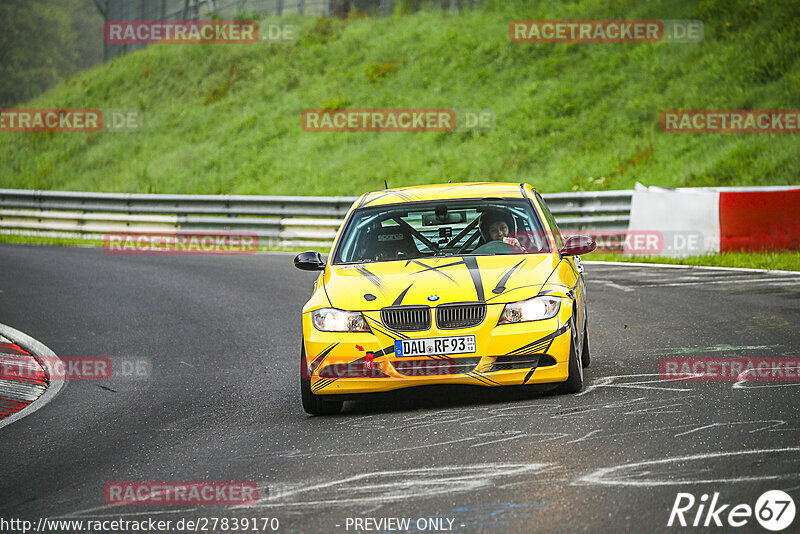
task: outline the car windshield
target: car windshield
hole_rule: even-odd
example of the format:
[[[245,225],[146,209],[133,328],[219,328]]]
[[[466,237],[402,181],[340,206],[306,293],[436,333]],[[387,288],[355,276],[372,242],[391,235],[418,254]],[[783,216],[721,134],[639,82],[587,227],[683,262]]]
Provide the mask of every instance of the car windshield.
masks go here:
[[[529,201],[523,199],[513,200],[495,200],[476,199],[472,200],[423,202],[356,209],[345,229],[336,251],[334,264],[389,261],[437,256],[548,253],[550,249],[544,227]]]

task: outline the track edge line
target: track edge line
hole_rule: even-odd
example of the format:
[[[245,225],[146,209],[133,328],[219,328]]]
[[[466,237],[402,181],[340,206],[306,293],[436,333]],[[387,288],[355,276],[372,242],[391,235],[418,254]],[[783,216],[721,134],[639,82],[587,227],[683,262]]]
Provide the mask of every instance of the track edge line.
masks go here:
[[[582,260],[580,263],[601,265],[630,266],[657,267],[669,268],[688,269],[715,270],[773,274],[785,274],[800,275],[800,271],[778,270],[732,267],[708,266],[677,264],[655,263],[634,262],[620,261],[619,262],[602,260]]]

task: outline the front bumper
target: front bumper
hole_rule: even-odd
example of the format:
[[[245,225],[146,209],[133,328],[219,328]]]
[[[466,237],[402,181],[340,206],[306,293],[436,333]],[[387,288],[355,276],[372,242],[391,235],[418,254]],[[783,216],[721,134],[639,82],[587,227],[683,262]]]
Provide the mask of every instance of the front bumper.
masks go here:
[[[313,327],[309,313],[302,314],[307,376],[310,380],[312,392],[319,395],[353,394],[379,392],[424,385],[455,384],[501,386],[563,382],[568,378],[570,343],[569,321],[572,308],[571,303],[565,299],[556,317],[546,320],[504,325],[497,325],[503,304],[488,305],[484,321],[479,326],[454,330],[439,330],[434,324],[428,331],[394,333],[381,324],[379,311],[363,312],[372,329],[372,333],[344,333],[322,332]],[[398,359],[394,353],[394,342],[398,335],[419,338],[464,335],[474,335],[476,339],[476,353],[448,356],[418,356]],[[367,364],[367,353],[375,354],[371,365]]]

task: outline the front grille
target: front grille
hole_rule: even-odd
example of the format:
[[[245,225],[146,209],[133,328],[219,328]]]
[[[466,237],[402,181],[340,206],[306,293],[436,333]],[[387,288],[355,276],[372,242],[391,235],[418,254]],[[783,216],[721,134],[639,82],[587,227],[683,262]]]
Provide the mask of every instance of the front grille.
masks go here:
[[[406,376],[433,376],[463,374],[473,370],[480,361],[481,357],[467,357],[463,358],[429,359],[400,359],[392,361],[392,364],[399,373]]]
[[[468,304],[455,304],[441,305],[436,308],[436,319],[438,327],[442,329],[455,329],[475,326],[481,323],[485,316],[487,306],[483,303],[470,303]]]
[[[381,319],[384,325],[392,330],[405,331],[416,331],[429,330],[431,323],[431,317],[430,308],[426,306],[421,306],[413,307],[409,306],[407,307],[385,308],[381,310]]]

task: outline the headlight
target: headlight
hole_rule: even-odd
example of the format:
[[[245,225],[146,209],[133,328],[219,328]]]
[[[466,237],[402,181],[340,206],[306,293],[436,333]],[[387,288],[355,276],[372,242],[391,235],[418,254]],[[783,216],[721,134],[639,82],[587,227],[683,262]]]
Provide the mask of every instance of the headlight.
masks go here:
[[[507,324],[548,319],[554,317],[558,312],[560,308],[561,299],[553,297],[536,297],[528,300],[506,304],[500,318],[499,324]]]
[[[312,320],[315,327],[320,331],[333,332],[371,332],[362,313],[358,312],[351,312],[335,309],[326,308],[312,311]]]

